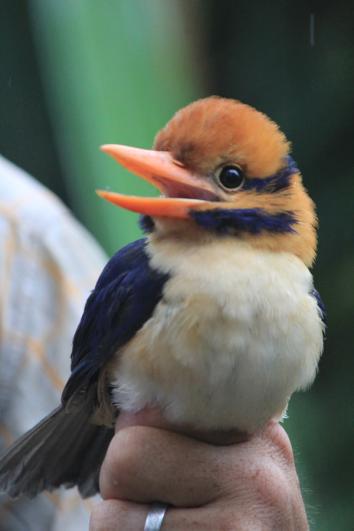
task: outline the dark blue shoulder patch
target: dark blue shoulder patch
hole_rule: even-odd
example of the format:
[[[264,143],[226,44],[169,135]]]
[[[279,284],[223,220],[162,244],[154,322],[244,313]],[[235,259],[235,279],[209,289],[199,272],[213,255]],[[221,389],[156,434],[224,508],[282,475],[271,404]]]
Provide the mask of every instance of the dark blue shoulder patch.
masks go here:
[[[116,253],[107,264],[101,274],[93,291],[87,300],[83,314],[73,340],[72,361],[72,373],[63,393],[63,401],[68,400],[74,391],[97,376],[99,370],[119,348],[129,341],[150,317],[162,296],[163,287],[169,276],[150,268],[148,257],[145,250],[146,240],[142,239],[128,245]]]
[[[139,225],[144,234],[148,234],[154,231],[155,225],[153,220],[151,216],[146,215],[142,215],[139,219]]]
[[[313,288],[310,293],[316,300],[317,304],[318,311],[322,321],[326,326],[327,323],[327,317],[326,308],[318,291],[314,288]]]

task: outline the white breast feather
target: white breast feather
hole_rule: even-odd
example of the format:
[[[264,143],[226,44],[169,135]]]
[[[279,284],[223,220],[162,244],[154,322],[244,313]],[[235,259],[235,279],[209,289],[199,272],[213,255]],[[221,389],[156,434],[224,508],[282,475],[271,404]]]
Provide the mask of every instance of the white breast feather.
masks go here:
[[[219,239],[199,246],[176,242],[150,243],[151,265],[159,270],[171,273],[171,278],[165,285],[162,299],[152,316],[130,342],[118,352],[111,369],[114,386],[113,400],[121,409],[136,411],[148,404],[161,406],[166,417],[173,422],[190,424],[199,429],[239,429],[252,433],[271,418],[279,419],[285,411],[288,400],[293,391],[304,388],[313,382],[323,345],[323,325],[319,316],[315,299],[310,294],[312,287],[312,276],[304,264],[292,254],[257,250],[231,239]]]

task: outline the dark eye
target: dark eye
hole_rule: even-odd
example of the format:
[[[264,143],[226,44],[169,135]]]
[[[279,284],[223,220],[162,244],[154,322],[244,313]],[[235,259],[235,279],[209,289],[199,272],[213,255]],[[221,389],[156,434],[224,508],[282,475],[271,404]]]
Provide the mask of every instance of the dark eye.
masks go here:
[[[237,166],[233,166],[225,166],[220,169],[216,175],[216,179],[223,189],[227,191],[234,191],[240,188],[244,182],[244,178],[243,171]]]

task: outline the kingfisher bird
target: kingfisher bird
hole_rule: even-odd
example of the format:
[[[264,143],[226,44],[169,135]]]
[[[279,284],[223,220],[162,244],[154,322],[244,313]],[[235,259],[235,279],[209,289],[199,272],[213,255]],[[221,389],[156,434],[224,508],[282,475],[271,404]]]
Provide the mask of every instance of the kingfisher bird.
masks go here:
[[[192,103],[176,113],[156,137],[153,150],[110,144],[101,148],[133,173],[147,180],[160,190],[162,196],[147,198],[102,191],[98,195],[114,204],[140,214],[145,237],[122,248],[108,262],[89,297],[73,340],[71,375],[63,391],[61,405],[10,447],[0,460],[0,487],[13,497],[22,494],[33,496],[44,489],[77,485],[83,497],[97,493],[99,469],[114,431],[113,426],[120,411],[137,412],[147,407],[157,407],[169,423],[206,432],[236,430],[250,436],[272,419],[278,421],[284,416],[290,396],[297,390],[307,388],[314,379],[323,346],[325,309],[309,272],[317,252],[317,221],[314,204],[303,185],[301,175],[293,158],[289,155],[290,145],[278,126],[263,113],[240,101],[213,96]]]

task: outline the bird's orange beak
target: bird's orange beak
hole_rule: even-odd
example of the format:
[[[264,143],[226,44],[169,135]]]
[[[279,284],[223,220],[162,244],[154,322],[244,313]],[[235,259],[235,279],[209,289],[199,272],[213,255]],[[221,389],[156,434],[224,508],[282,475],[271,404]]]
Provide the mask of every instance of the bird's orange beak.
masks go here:
[[[210,201],[215,201],[217,198],[211,184],[207,181],[191,173],[180,163],[174,159],[169,152],[142,149],[120,145],[109,144],[102,146],[101,150],[110,155],[118,162],[133,173],[143,178],[158,188],[164,196],[160,197],[145,197],[129,196],[101,190],[97,191],[98,195],[116,205],[141,214],[152,216],[164,216],[178,218],[188,218],[190,210],[203,206]]]

